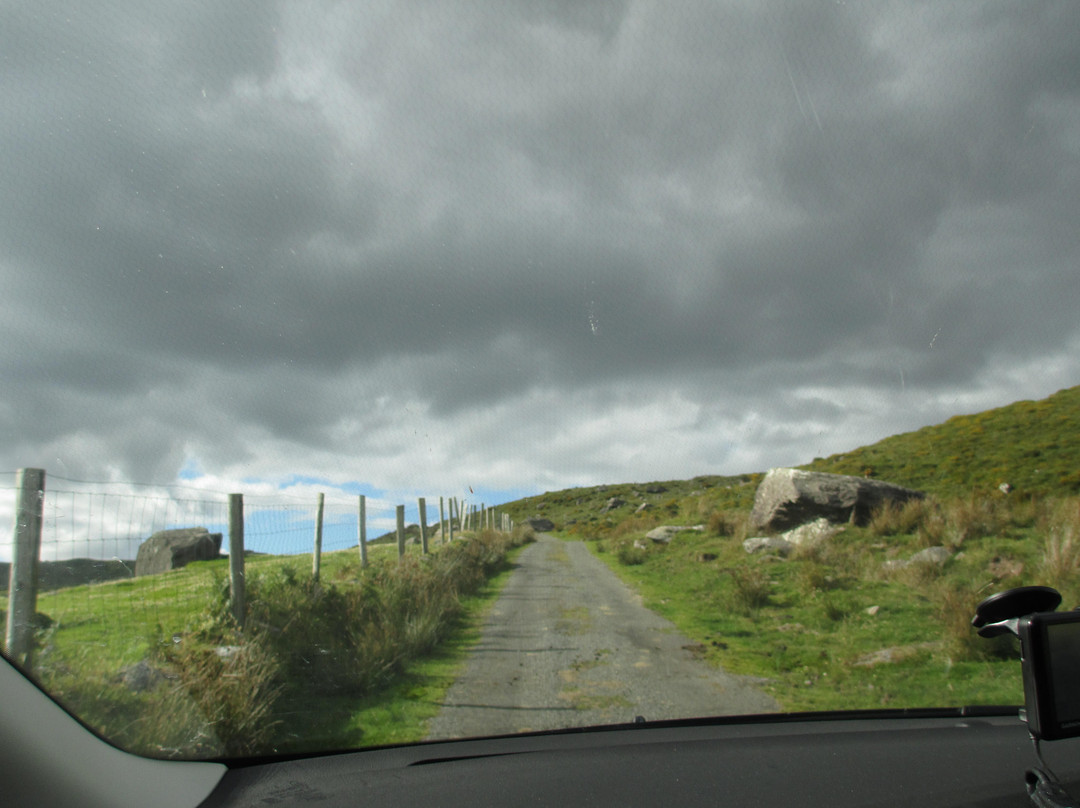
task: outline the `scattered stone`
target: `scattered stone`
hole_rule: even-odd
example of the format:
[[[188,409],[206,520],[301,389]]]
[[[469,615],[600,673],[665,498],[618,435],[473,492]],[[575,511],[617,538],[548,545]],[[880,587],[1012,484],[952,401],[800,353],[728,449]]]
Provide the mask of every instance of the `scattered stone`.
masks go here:
[[[647,502],[643,502],[635,511],[635,515],[640,514],[651,508],[653,506]]]
[[[951,558],[951,554],[944,546],[931,546],[916,553],[910,557],[909,563],[914,564],[922,563],[942,566]]]
[[[555,525],[550,519],[538,517],[534,517],[526,520],[526,523],[536,531],[541,533],[545,532],[549,532],[555,529]]]
[[[886,648],[861,656],[852,665],[862,667],[871,667],[881,664],[892,664],[911,657],[921,652],[937,648],[940,643],[932,642],[923,642],[905,646],[899,646]]]
[[[639,540],[634,540],[633,547],[637,549],[643,550],[647,549],[647,545],[643,541]]]
[[[1012,485],[1007,482],[1004,482],[999,485],[999,489],[1002,493],[1007,495],[1011,493],[1014,489]]]
[[[611,497],[605,504],[600,513],[607,513],[620,507],[626,504],[625,501],[617,497]]]
[[[123,669],[120,674],[121,682],[132,692],[141,693],[152,689],[165,678],[165,674],[160,670],[150,665],[148,661],[143,660]]]
[[[222,540],[222,533],[210,533],[204,526],[161,531],[154,534],[140,545],[137,554],[135,566],[135,576],[155,574],[181,568],[194,561],[215,559],[219,557]]]
[[[758,553],[771,553],[779,556],[785,558],[790,554],[793,549],[793,545],[785,539],[780,537],[750,537],[743,542],[744,551],[751,554]]]
[[[657,484],[658,485],[650,485],[645,488],[646,493],[653,494],[661,494],[666,493],[668,489],[665,486]]]
[[[880,605],[874,605],[864,609],[865,613],[870,616],[876,616],[880,609]]]
[[[873,479],[805,471],[788,468],[771,469],[758,487],[750,520],[752,528],[771,530],[785,530],[819,518],[824,518],[833,523],[841,524],[852,521],[863,526],[868,522],[873,512],[887,502],[903,503],[909,500],[923,498],[925,493],[886,482]]]
[[[716,560],[718,556],[713,553],[709,553],[705,552],[700,554],[698,558],[699,562],[710,562]]]
[[[674,526],[668,525],[657,527],[646,533],[646,537],[656,543],[661,543],[665,544],[669,543],[674,535],[679,532],[686,531],[704,532],[704,525],[686,526]]]
[[[679,532],[682,528],[675,526],[661,526],[647,532],[645,537],[656,543],[669,544],[675,534]]]
[[[942,546],[931,546],[914,554],[906,560],[894,559],[883,562],[882,568],[887,571],[895,571],[919,564],[942,566],[950,559],[951,553]]]

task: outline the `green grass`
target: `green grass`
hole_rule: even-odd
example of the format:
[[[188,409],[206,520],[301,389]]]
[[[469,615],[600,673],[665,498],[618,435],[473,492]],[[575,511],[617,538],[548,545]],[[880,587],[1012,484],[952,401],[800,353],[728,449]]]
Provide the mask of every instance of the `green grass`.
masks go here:
[[[942,569],[918,566],[889,573],[884,562],[907,557],[924,546],[917,521],[906,534],[876,532],[874,527],[851,527],[817,550],[796,552],[788,560],[747,555],[735,538],[683,532],[668,546],[650,544],[641,563],[627,564],[605,542],[587,542],[594,553],[644,598],[647,606],[670,620],[694,642],[702,645],[705,659],[731,672],[758,677],[786,711],[1020,703],[1023,697],[1015,651],[978,638],[969,625],[975,602],[996,590],[1044,581],[1045,564],[1056,564],[1068,607],[1080,602],[1080,558],[1076,552],[1051,552],[1045,539],[1047,533],[1078,535],[1080,499],[1072,498],[1032,511],[1024,505],[1015,523],[1003,506],[998,506],[1001,528],[992,535],[969,536]],[[998,578],[1004,558],[1021,574]],[[871,665],[862,664],[888,649],[892,659]]]
[[[484,532],[422,556],[414,546],[401,564],[394,548],[372,548],[370,568],[362,571],[356,550],[323,554],[320,583],[311,582],[311,557],[254,557],[247,562],[248,618],[243,634],[236,629],[228,609],[227,560],[197,563],[168,574],[73,588],[39,596],[38,609],[53,622],[39,634],[32,672],[54,696],[103,736],[133,751],[164,757],[211,757],[349,748],[421,739],[475,632],[478,618],[508,575],[507,552],[530,537]],[[123,672],[137,663],[153,668],[155,686],[136,693],[122,682]]]
[[[801,468],[840,474],[869,475],[946,497],[989,492],[1005,481],[1013,486],[1018,497],[1048,497],[1080,493],[1080,467],[1076,462],[1077,437],[1080,433],[1080,387],[1072,387],[1039,401],[1023,401],[975,414],[954,416],[944,423],[884,439],[878,443],[811,462]]]
[[[968,623],[977,600],[1015,585],[1046,583],[1062,589],[1067,607],[1080,603],[1080,473],[1076,461],[1080,444],[1080,386],[1037,401],[1025,401],[949,421],[806,464],[805,469],[878,478],[923,490],[930,495],[926,502],[879,514],[870,526],[845,530],[823,552],[794,554],[789,560],[751,558],[740,547],[760,473],[653,483],[628,483],[549,492],[502,506],[518,521],[535,516],[551,518],[561,539],[586,540],[591,550],[643,596],[648,606],[669,619],[700,646],[711,663],[761,679],[786,710],[1017,703],[1023,700],[1018,666],[1011,650],[977,638]],[[945,545],[954,553],[944,568],[885,573],[883,562],[904,558],[929,545]],[[681,532],[667,547],[643,539],[648,529],[660,525],[705,525],[704,533]],[[892,661],[867,666],[856,663],[891,649]],[[612,496],[626,504],[604,511]],[[1014,487],[1008,496],[997,489],[1004,481]]]

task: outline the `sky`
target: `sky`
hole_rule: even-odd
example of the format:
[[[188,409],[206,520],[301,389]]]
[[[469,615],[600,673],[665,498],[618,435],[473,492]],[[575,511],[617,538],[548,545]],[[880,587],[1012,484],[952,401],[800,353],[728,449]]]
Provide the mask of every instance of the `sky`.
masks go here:
[[[34,2],[0,4],[0,471],[44,467],[50,488],[81,479],[148,496],[181,497],[179,487],[309,498],[324,490],[342,507],[367,492],[388,526],[393,503],[443,495],[496,502],[573,486],[756,471],[806,462],[965,413],[1043,396],[1080,383],[1080,227],[1080,5],[1073,2],[634,2],[630,0],[375,2]]]

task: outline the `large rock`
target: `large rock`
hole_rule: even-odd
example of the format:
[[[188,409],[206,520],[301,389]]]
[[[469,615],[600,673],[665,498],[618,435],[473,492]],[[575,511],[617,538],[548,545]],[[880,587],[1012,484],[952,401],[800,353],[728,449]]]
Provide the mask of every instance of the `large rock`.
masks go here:
[[[857,525],[868,522],[873,512],[887,502],[903,503],[909,500],[924,498],[924,493],[890,483],[866,478],[804,471],[787,468],[778,468],[770,471],[758,487],[751,516],[751,528],[767,530],[785,530],[821,518],[827,519],[833,523],[843,523],[853,520]]]
[[[550,519],[538,517],[534,517],[526,520],[526,522],[534,531],[542,533],[549,532],[555,529],[555,525]]]
[[[219,557],[222,540],[222,533],[209,533],[205,526],[161,531],[154,534],[141,544],[138,550],[135,566],[135,576],[155,574],[182,567],[193,561],[211,560]]]

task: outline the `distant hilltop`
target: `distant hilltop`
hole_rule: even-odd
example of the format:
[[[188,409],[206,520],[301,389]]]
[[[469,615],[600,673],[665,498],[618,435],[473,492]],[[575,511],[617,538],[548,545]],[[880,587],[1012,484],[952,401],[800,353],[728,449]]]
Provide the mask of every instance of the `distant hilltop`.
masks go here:
[[[75,558],[59,561],[39,561],[39,591],[46,591],[133,577],[135,566],[135,561],[117,559],[105,560],[81,558]],[[0,591],[6,592],[9,586],[10,562],[0,562]]]

